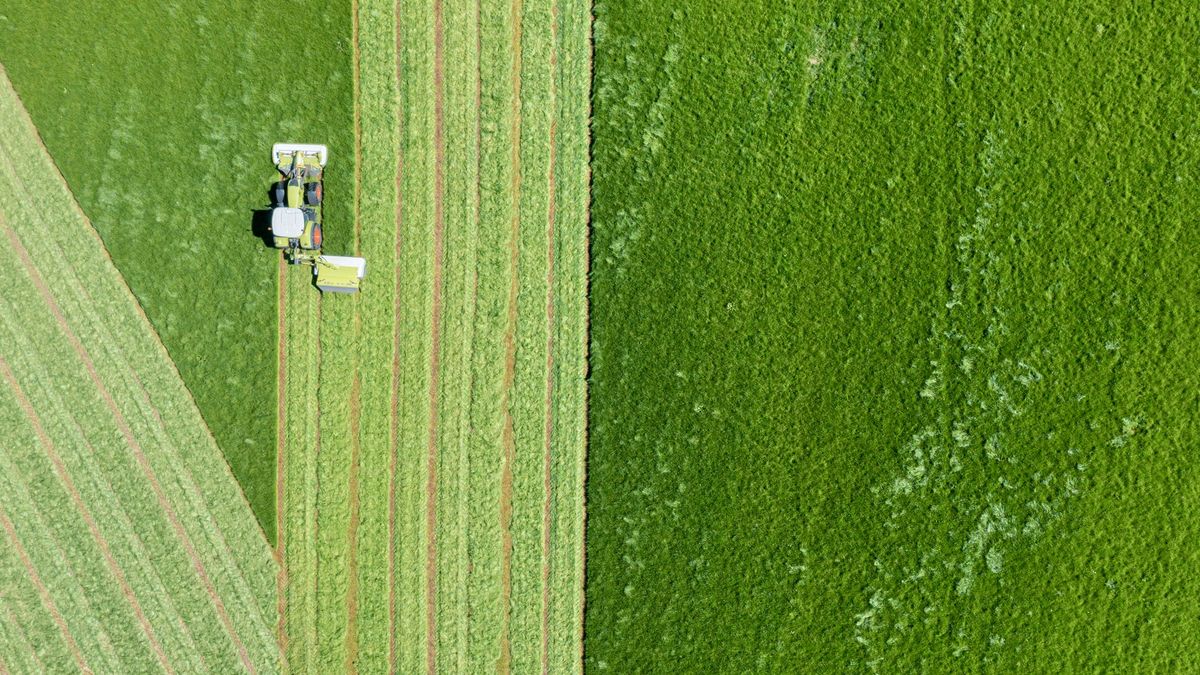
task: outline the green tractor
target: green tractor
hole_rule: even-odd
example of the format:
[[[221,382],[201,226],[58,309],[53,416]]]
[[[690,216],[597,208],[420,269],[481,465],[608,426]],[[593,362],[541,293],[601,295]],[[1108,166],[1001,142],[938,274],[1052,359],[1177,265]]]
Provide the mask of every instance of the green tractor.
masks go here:
[[[323,255],[322,250],[322,194],[323,170],[327,160],[327,149],[325,145],[278,143],[272,147],[273,161],[282,177],[272,185],[271,239],[275,248],[283,249],[287,260],[292,265],[312,265],[316,287],[324,292],[354,293],[358,291],[361,280],[365,274],[365,259],[355,257]]]

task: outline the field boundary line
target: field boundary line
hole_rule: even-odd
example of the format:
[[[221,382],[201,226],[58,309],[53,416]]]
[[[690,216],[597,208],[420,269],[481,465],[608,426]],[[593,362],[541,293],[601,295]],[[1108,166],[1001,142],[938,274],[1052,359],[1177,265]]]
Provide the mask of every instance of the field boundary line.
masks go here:
[[[88,665],[70,631],[63,616],[50,595],[47,587],[34,566],[19,538],[12,523],[8,517],[6,510],[0,504],[0,524],[3,528],[11,544],[12,548],[17,554],[31,581],[36,588],[43,605],[58,627],[77,665],[82,672],[90,674],[94,672]]]
[[[590,391],[588,384],[591,359],[590,301],[591,295],[591,229],[592,159],[591,155],[592,139],[591,122],[593,111],[595,45],[594,40],[594,0],[588,0],[585,36],[588,91],[585,100],[588,108],[584,128],[584,158],[585,192],[583,244],[583,342],[583,416],[582,427],[583,445],[578,468],[579,476],[576,485],[578,489],[580,528],[578,540],[576,599],[578,603],[576,630],[578,636],[576,661],[580,673],[584,672],[587,550],[587,462],[589,429]]]
[[[169,501],[148,460],[111,393],[103,383],[85,347],[66,321],[64,316],[15,231],[9,228],[7,232],[10,244],[27,273],[79,357],[110,411],[144,474],[149,480],[159,503],[185,549],[217,610],[218,615],[236,646],[243,663],[251,673],[257,672],[249,658],[248,651],[233,626],[227,611],[194,545]]]
[[[107,541],[104,537],[61,458],[41,423],[40,419],[5,359],[0,355],[0,374],[14,394],[18,404],[50,461],[60,482],[66,490],[99,549],[109,570],[134,613],[138,623],[149,642],[151,649],[162,666],[169,674],[174,672],[153,628],[150,624],[123,571],[113,555]]]

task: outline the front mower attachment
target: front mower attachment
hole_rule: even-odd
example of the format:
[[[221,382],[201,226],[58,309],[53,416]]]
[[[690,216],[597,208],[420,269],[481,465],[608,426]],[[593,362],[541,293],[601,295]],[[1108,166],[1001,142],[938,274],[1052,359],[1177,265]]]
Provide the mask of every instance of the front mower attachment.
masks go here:
[[[327,161],[327,147],[322,144],[277,143],[273,145],[272,152],[273,163],[279,165],[281,155],[291,155],[297,153],[309,156],[318,156],[320,167],[324,167]]]

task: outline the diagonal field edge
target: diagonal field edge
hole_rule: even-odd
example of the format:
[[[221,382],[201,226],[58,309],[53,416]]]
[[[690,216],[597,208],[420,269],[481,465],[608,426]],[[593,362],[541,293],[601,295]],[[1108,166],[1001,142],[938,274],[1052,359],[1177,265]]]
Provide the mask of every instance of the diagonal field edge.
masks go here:
[[[118,280],[123,293],[146,328],[151,340],[171,374],[182,383],[182,379],[168,351],[150,322],[137,298],[125,283],[120,271],[113,262],[98,233],[71,193],[66,180],[52,159],[34,124],[13,88],[4,66],[0,63],[0,96],[12,98],[14,111],[26,129],[31,140],[35,142],[40,153],[46,157],[46,163],[51,170],[76,215],[84,222],[86,235],[94,241],[96,250],[112,273]],[[228,464],[221,454],[220,463],[246,509],[252,510]],[[215,441],[207,424],[199,413],[190,391],[181,384],[180,388],[203,426],[207,438],[215,446]],[[265,548],[271,548],[260,525],[256,518],[254,524]]]
[[[117,418],[118,424],[122,433],[127,439],[135,450],[135,455],[140,448],[137,448],[138,442],[133,438],[133,434],[128,422],[115,404],[112,393],[108,391],[106,387],[100,381],[95,365],[91,360],[91,356],[84,349],[82,356],[88,373],[100,387],[102,394],[105,398],[106,402],[112,410]],[[136,371],[127,374],[137,386],[135,387],[140,390],[145,401],[153,408],[146,414],[152,414],[155,420],[159,422],[159,427],[163,427],[163,420],[151,401],[149,392],[141,381]],[[223,457],[215,456],[217,457],[205,459],[216,459],[215,465],[222,467],[228,478],[229,482],[229,486],[242,500],[242,504],[248,511],[249,507],[245,502],[244,496],[234,481],[227,465],[224,461]],[[190,555],[197,556],[198,554],[195,547],[190,541],[190,537],[179,523],[178,514],[174,514],[172,509],[170,515],[173,521],[172,524],[176,529],[176,531],[184,537],[183,542]],[[75,209],[80,218],[84,221],[84,230],[90,233],[95,240],[97,245],[97,250],[103,251],[98,238],[93,229],[87,223],[86,218],[79,213],[77,205],[72,200],[70,203]],[[125,286],[121,286],[126,296],[129,300],[137,313],[145,320],[135,299]],[[51,313],[56,314],[56,319],[60,321],[65,327],[65,320],[59,308],[58,310],[55,302],[51,299],[48,306],[51,306]],[[158,349],[163,357],[168,356],[152,330],[146,332],[153,338],[151,342],[158,345]],[[177,377],[177,373],[167,357],[163,359],[163,364],[169,372]],[[159,484],[156,488],[156,497],[161,498],[165,504],[167,499]],[[70,335],[73,345],[81,346],[78,336],[75,336],[72,331]],[[143,453],[138,458],[143,467],[148,469],[149,466]],[[21,250],[18,256],[20,259],[22,252],[24,257],[23,264],[29,265],[28,253]],[[211,441],[211,437],[206,426],[200,425],[207,440]],[[190,481],[192,489],[198,489],[194,476],[191,476]],[[262,538],[262,533],[261,529],[255,521],[254,526],[260,539]],[[224,540],[224,531],[219,531],[214,535],[219,539]],[[210,578],[206,585],[209,591],[213,591],[213,586]],[[207,573],[203,569],[203,564],[201,563],[200,571],[202,577],[206,577]],[[69,193],[64,186],[60,186],[63,193],[69,196]],[[190,398],[190,394],[185,393],[188,403],[194,404]],[[115,277],[119,279],[119,273],[116,273],[114,267],[111,271]],[[228,544],[222,541],[222,546],[224,546],[224,550],[228,551]],[[251,601],[250,603],[251,607],[257,607],[257,602]],[[8,87],[10,95],[15,99],[15,94],[11,94],[11,87]],[[180,385],[179,389],[182,393],[187,391]],[[240,565],[234,564],[234,570],[240,569]],[[226,625],[229,626],[228,617],[224,617]],[[55,176],[61,181],[61,176],[55,172]],[[196,414],[195,419],[202,422],[201,418]],[[193,501],[199,497],[197,492],[193,497]],[[28,121],[27,116],[24,116],[26,125],[28,126]],[[107,259],[107,254],[102,254],[106,261]],[[47,166],[53,166],[47,160]],[[83,288],[83,292],[86,296],[86,288]],[[45,284],[42,282],[43,290],[45,290]],[[18,248],[23,249],[20,245],[18,240]],[[265,549],[265,538],[263,542]],[[150,328],[147,322],[146,327]],[[156,436],[159,432],[154,432]],[[164,428],[163,433],[167,432]],[[158,480],[151,478],[156,482]]]
[[[48,284],[41,276],[16,232],[9,228],[10,243],[16,252],[34,287],[48,307],[81,360],[93,382],[99,384],[101,380],[95,363],[77,335],[68,326],[65,314],[53,297]],[[236,561],[220,527],[212,528],[205,518],[204,529],[217,539],[218,545],[215,550],[222,563],[233,570],[232,577],[243,598],[257,615],[257,603],[243,571]],[[141,444],[136,439],[129,422],[116,404],[116,397],[103,384],[99,391],[123,434],[139,463],[145,460],[144,469],[153,471],[146,456],[141,451]],[[180,475],[185,479],[184,496],[192,507],[204,510],[207,506],[201,495],[201,490],[188,466],[181,464]],[[162,420],[131,364],[125,362],[123,354],[109,355],[110,359],[122,366],[137,385],[142,396],[161,425]],[[26,193],[28,199],[33,199],[13,168],[9,157],[3,156],[5,166],[16,181],[17,187]],[[83,294],[86,306],[93,306],[85,285],[77,279],[73,279],[78,290]],[[73,276],[69,258],[64,251],[58,250],[58,255],[64,260],[64,272]],[[186,549],[197,554],[193,564],[198,560],[198,551],[189,539],[184,542]],[[177,533],[187,533],[181,521],[171,522]],[[106,349],[111,340],[101,340],[102,349]],[[156,496],[166,497],[166,491],[155,490]],[[215,590],[215,584],[205,584],[206,590]],[[98,321],[99,330],[105,331],[108,327]],[[223,611],[223,605],[217,605],[218,615]],[[161,484],[155,475],[152,485]],[[159,436],[159,429],[151,428],[153,433]],[[207,578],[207,569],[200,578]],[[164,447],[172,446],[168,441]]]
[[[226,630],[235,643],[244,666],[252,672],[256,672],[245,646],[233,626],[228,613],[191,539],[160,483],[145,454],[111,393],[101,380],[87,349],[70,327],[46,285],[33,265],[28,253],[14,231],[9,229],[7,233],[10,245],[41,295],[51,313],[83,362],[89,377],[103,398],[139,465],[149,482],[160,505],[184,547]]]

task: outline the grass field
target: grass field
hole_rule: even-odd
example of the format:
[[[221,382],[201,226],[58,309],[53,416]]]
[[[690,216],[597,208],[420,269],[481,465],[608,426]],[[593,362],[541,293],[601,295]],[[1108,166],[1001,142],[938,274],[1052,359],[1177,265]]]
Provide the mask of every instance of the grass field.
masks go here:
[[[582,570],[588,85],[590,70],[588,5],[576,2],[481,3],[447,0],[421,6],[359,1],[354,18],[356,160],[330,164],[329,173],[357,168],[352,249],[368,260],[368,276],[358,297],[317,296],[303,272],[283,268],[281,454],[282,639],[293,670],[572,672],[581,668]]]
[[[326,142],[337,162],[353,157],[350,3],[306,2],[283,4],[236,0],[209,5],[176,2],[70,3],[8,2],[0,10],[0,56],[56,162],[169,351],[268,535],[274,538],[275,344],[276,252],[263,247],[251,232],[252,211],[268,204],[263,179],[273,141]],[[336,223],[349,220],[354,175],[331,171],[325,186],[331,202],[326,216]],[[350,244],[346,228],[330,228],[328,241],[334,251]],[[302,52],[289,45],[300,39]]]
[[[279,664],[273,635],[275,567],[266,540],[168,355],[49,157],[4,72],[0,68],[0,237],[9,256],[0,276],[0,448],[0,671],[189,672],[276,671]]]
[[[1200,649],[1186,611],[1198,591],[1194,512],[1200,492],[1196,463],[1197,251],[1198,106],[1194,61],[1200,21],[1186,3],[1034,5],[1019,3],[691,3],[685,8],[621,0],[596,5],[593,330],[589,439],[587,667],[593,671],[699,672],[872,671],[887,672],[1195,670]]]

